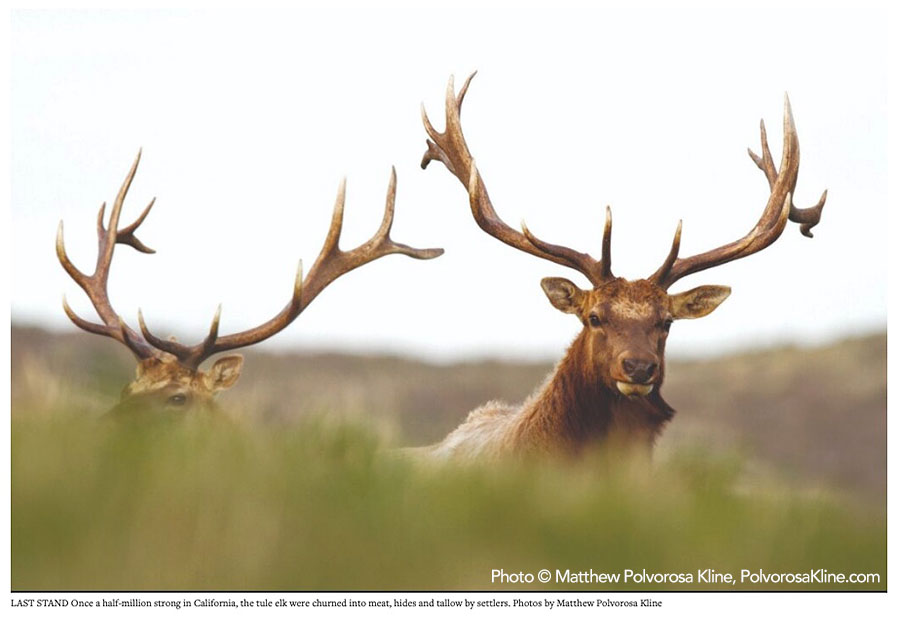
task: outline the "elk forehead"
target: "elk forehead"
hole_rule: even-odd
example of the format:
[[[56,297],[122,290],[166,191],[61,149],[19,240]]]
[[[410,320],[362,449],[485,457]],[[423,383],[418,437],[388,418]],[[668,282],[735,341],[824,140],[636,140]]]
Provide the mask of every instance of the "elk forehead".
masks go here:
[[[596,310],[609,317],[631,320],[644,320],[655,319],[668,311],[668,294],[657,286],[645,280],[629,281],[619,278],[608,283],[593,291],[587,296],[588,304],[587,311]]]
[[[609,305],[609,309],[613,315],[623,318],[634,319],[643,319],[652,317],[656,313],[656,309],[647,299],[635,299],[625,298],[623,299],[615,299]]]
[[[155,358],[141,360],[138,367],[136,379],[126,387],[125,395],[137,395],[157,391],[174,386],[190,386],[196,380],[202,377],[202,372],[188,368],[174,360],[163,360]]]

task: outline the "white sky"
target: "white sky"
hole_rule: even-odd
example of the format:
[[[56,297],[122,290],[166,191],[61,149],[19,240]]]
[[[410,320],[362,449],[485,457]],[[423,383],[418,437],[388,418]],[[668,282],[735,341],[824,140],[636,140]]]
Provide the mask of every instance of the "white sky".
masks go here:
[[[94,318],[89,302],[58,264],[53,247],[57,223],[64,219],[69,256],[89,273],[97,256],[94,222],[101,201],[111,203],[139,147],[144,156],[121,218],[129,224],[154,195],[158,203],[138,234],[155,256],[118,246],[109,287],[116,310],[135,326],[139,306],[153,330],[197,342],[221,301],[223,333],[255,326],[286,303],[299,257],[310,267],[323,241],[340,177],[349,177],[343,248],[365,241],[380,221],[390,165],[396,165],[399,183],[393,239],[419,247],[445,247],[446,255],[427,263],[390,255],[337,280],[270,346],[399,351],[441,360],[471,356],[557,358],[580,328],[576,319],[553,310],[538,286],[540,278],[556,274],[588,286],[579,274],[518,252],[483,233],[472,220],[463,187],[438,164],[419,170],[425,135],[418,114],[423,100],[435,125],[442,127],[445,80],[479,69],[464,106],[463,127],[500,216],[516,228],[522,219],[543,239],[599,255],[604,205],[613,208],[613,271],[631,279],[648,276],[663,261],[678,219],[683,219],[682,256],[739,239],[756,222],[768,197],[765,179],[746,155],[746,146],[759,152],[758,121],[765,117],[776,161],[780,159],[782,95],[790,92],[803,155],[796,204],[809,207],[827,187],[829,200],[813,240],[801,236],[793,223],[773,247],[748,259],[686,278],[671,288],[675,292],[706,283],[732,285],[733,295],[710,317],[673,326],[669,355],[694,355],[779,342],[818,342],[886,326],[888,255],[888,118],[889,20],[878,10],[762,8],[728,11],[646,8],[636,9],[327,10],[211,12],[17,12],[12,17],[12,315],[14,320],[69,330],[60,302],[63,292],[80,315]]]

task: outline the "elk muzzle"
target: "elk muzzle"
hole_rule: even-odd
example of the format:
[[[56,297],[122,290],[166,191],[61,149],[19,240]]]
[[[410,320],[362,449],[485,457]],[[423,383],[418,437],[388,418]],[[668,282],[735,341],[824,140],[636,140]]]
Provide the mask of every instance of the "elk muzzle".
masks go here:
[[[644,360],[627,358],[622,361],[622,368],[626,376],[634,382],[639,383],[645,383],[650,382],[655,375],[658,366],[655,362]]]
[[[619,373],[624,380],[616,379],[616,388],[625,396],[646,396],[651,392],[658,377],[659,363],[654,359],[645,359],[630,357],[623,357],[620,362]]]

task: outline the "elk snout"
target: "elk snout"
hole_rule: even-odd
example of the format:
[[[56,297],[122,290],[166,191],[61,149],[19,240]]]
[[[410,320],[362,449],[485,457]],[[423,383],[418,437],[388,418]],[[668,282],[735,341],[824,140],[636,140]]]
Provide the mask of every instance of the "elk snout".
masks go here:
[[[621,361],[623,374],[632,382],[640,384],[645,384],[651,382],[655,378],[658,367],[657,362],[642,359],[626,358]]]

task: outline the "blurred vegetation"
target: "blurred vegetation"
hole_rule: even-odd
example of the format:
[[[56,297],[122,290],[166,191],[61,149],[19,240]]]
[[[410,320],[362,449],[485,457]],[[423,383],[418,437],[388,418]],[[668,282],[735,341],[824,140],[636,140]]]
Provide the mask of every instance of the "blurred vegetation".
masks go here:
[[[665,395],[680,412],[664,434],[653,468],[626,466],[603,453],[575,462],[519,462],[487,467],[427,466],[397,457],[385,444],[418,444],[438,439],[476,405],[497,396],[520,401],[544,378],[548,365],[484,363],[436,366],[403,359],[307,355],[250,355],[241,382],[220,400],[227,414],[175,423],[163,419],[121,424],[100,418],[133,372],[133,362],[100,337],[54,336],[37,330],[13,328],[11,585],[14,590],[142,590],[515,589],[516,585],[491,583],[491,568],[513,572],[537,570],[691,572],[706,568],[738,574],[741,569],[791,573],[823,568],[833,572],[878,572],[883,584],[859,588],[886,589],[886,520],[884,507],[886,380],[883,334],[821,349],[761,352],[713,361],[670,363]],[[614,589],[732,588],[695,582],[691,585],[614,585]],[[785,585],[793,589],[853,589],[856,585]],[[603,585],[549,584],[552,589],[601,589]],[[741,585],[745,588],[775,589],[774,585]],[[861,365],[871,372],[848,373]]]
[[[740,569],[795,572],[824,568],[834,572],[878,572],[886,588],[885,523],[881,512],[843,505],[833,497],[796,492],[770,484],[764,492],[737,489],[738,463],[682,454],[651,472],[615,467],[599,457],[575,464],[541,462],[479,468],[423,467],[380,451],[371,434],[349,426],[309,421],[286,428],[245,425],[208,417],[187,422],[91,423],[63,414],[12,422],[12,589],[210,589],[317,590],[340,589],[507,589],[516,587],[491,583],[491,569],[537,572],[540,568],[605,571],[692,572],[709,567],[738,574]],[[689,585],[618,585],[612,588],[726,588],[696,583]],[[551,585],[550,589],[598,589],[599,585]]]

